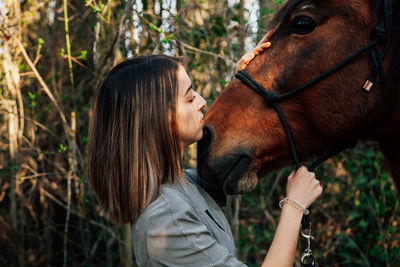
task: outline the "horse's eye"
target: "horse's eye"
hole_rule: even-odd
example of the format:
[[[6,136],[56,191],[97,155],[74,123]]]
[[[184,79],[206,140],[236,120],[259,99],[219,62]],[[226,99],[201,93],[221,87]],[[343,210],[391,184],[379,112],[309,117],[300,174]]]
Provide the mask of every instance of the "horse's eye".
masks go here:
[[[316,23],[311,18],[303,16],[299,16],[301,17],[296,17],[291,24],[289,28],[289,34],[295,33],[296,34],[303,35],[307,34],[311,32],[315,29],[316,25]]]

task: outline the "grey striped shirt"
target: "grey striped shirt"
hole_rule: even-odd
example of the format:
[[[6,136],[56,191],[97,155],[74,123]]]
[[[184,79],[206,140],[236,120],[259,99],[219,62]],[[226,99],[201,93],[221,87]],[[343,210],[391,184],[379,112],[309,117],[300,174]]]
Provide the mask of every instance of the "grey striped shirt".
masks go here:
[[[185,183],[177,183],[173,185],[163,185],[159,197],[147,207],[132,228],[133,241],[133,248],[138,266],[247,266],[236,259],[235,245],[229,225],[222,211],[216,203],[195,181],[199,178],[196,169],[184,170]]]

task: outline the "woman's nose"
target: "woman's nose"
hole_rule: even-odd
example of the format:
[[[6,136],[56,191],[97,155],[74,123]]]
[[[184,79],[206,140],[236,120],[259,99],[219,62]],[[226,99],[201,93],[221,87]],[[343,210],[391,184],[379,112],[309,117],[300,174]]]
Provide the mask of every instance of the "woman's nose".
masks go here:
[[[205,108],[206,106],[206,102],[204,98],[200,95],[199,96],[200,99],[199,104],[199,109],[198,109],[199,111]]]

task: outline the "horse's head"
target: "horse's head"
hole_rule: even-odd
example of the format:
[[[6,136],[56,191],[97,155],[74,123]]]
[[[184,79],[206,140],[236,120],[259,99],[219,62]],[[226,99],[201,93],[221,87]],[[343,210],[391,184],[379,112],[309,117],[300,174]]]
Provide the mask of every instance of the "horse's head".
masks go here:
[[[269,91],[275,92],[280,95],[304,84],[334,66],[348,56],[371,42],[371,33],[379,19],[371,1],[361,0],[346,1],[330,0],[311,1],[289,0],[277,14],[269,27],[277,30],[271,40],[272,46],[256,57],[245,70]],[[273,107],[266,105],[263,98],[238,79],[234,79],[221,94],[210,108],[205,118],[206,122],[203,139],[199,144],[198,158],[200,175],[211,184],[222,186],[226,193],[235,194],[247,192],[257,184],[258,178],[275,168],[284,167],[292,162],[288,140],[277,114]],[[368,94],[362,88],[371,70],[372,64],[369,50],[331,75],[306,90],[280,102],[280,106],[291,128],[300,160],[304,161],[331,149],[338,145],[369,135],[380,118],[382,105],[381,91],[376,84]]]

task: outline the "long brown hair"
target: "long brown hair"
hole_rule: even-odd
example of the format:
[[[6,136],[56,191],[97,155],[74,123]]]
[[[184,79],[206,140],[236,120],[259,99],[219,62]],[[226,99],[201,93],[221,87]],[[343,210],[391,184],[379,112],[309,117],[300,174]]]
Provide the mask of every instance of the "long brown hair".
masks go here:
[[[181,61],[177,58],[161,55],[152,55],[128,59],[112,69],[103,82],[94,101],[93,114],[90,122],[88,144],[88,178],[98,198],[100,212],[118,224],[135,222],[146,206],[152,202],[159,195],[161,183],[174,183],[181,172],[181,145],[178,137],[179,133],[178,124],[176,120],[176,105],[178,90],[177,74]]]

